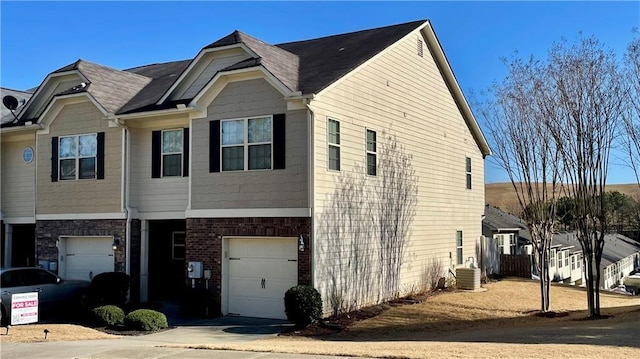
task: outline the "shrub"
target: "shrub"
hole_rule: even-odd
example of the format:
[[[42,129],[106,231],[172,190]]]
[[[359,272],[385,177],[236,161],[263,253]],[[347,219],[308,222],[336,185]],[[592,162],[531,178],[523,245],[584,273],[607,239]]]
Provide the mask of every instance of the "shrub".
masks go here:
[[[150,331],[154,331],[167,328],[168,324],[166,317],[163,313],[148,309],[138,309],[127,314],[124,319],[125,326],[135,330]]]
[[[129,287],[130,279],[129,275],[123,272],[105,272],[97,275],[92,279],[90,292],[91,300],[94,305],[106,305],[110,304],[122,307],[126,304]]]
[[[293,322],[297,327],[305,327],[321,318],[322,312],[322,300],[319,292],[311,286],[303,285],[299,285],[291,288],[285,293],[284,301],[285,307],[285,312],[289,321]]]
[[[123,309],[114,305],[105,305],[99,307],[93,308],[91,311],[93,320],[97,325],[106,326],[115,326],[123,324],[125,316]]]

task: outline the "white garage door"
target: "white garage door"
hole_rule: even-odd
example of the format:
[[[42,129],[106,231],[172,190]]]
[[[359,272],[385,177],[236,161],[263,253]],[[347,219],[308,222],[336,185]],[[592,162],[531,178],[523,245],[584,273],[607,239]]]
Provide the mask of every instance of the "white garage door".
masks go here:
[[[284,310],[284,294],[291,287],[297,285],[297,245],[296,238],[233,238],[229,240],[228,284],[229,282],[228,308],[229,314],[253,317],[287,319]]]
[[[66,237],[66,272],[63,278],[68,279],[73,279],[88,280],[100,273],[114,271],[114,258],[112,246],[113,240],[111,237]]]

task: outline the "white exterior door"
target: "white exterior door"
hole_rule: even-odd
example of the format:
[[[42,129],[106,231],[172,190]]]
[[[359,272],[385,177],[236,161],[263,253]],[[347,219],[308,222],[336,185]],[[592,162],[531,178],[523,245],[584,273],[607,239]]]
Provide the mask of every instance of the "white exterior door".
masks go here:
[[[113,238],[109,237],[66,237],[66,270],[63,276],[64,279],[69,279],[90,280],[98,274],[105,272],[110,272],[114,271],[114,256],[112,246]]]
[[[284,310],[284,294],[290,288],[296,285],[298,281],[297,274],[298,267],[297,258],[297,238],[265,238],[229,238],[228,263],[228,311],[230,315],[280,319],[287,319]]]

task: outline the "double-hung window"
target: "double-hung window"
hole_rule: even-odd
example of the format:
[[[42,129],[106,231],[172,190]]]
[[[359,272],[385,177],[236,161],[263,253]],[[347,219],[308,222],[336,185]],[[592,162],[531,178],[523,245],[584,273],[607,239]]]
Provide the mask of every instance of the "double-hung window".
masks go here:
[[[549,265],[551,267],[555,267],[555,250],[551,249],[553,250],[550,250],[550,254]]]
[[[457,231],[456,234],[456,254],[457,262],[455,262],[459,265],[463,264],[463,232],[461,231]]]
[[[272,169],[272,116],[250,118],[231,120],[225,120],[221,121],[221,137],[222,171],[228,171],[255,170],[264,169]]]
[[[375,131],[367,129],[366,132],[366,146],[367,168],[367,174],[372,176],[376,176],[377,172],[377,135]]]
[[[336,120],[332,119],[328,119],[327,123],[328,141],[328,168],[331,170],[340,170],[340,122]]]
[[[472,174],[471,159],[470,157],[466,157],[466,189],[472,189]]]
[[[89,134],[69,136],[63,136],[59,137],[59,176],[59,180],[95,179],[96,175],[97,139],[97,134]]]
[[[183,129],[178,129],[176,130],[166,130],[162,131],[162,177],[177,176],[182,176],[183,146]]]

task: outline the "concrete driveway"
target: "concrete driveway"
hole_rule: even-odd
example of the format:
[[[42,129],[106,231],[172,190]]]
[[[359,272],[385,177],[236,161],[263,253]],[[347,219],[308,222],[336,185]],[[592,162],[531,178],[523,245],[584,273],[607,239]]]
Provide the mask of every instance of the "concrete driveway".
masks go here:
[[[186,321],[172,324],[176,326],[172,329],[147,335],[125,337],[117,339],[78,341],[43,342],[35,343],[3,343],[0,352],[1,359],[15,359],[100,358],[169,358],[178,357],[182,359],[189,358],[207,358],[214,357],[219,358],[240,359],[263,358],[267,359],[318,358],[331,358],[326,356],[304,356],[287,354],[226,351],[216,351],[200,349],[175,348],[168,348],[163,346],[233,343],[238,342],[244,342],[274,336],[290,327],[290,323],[280,320],[238,317],[223,317],[211,320]]]

